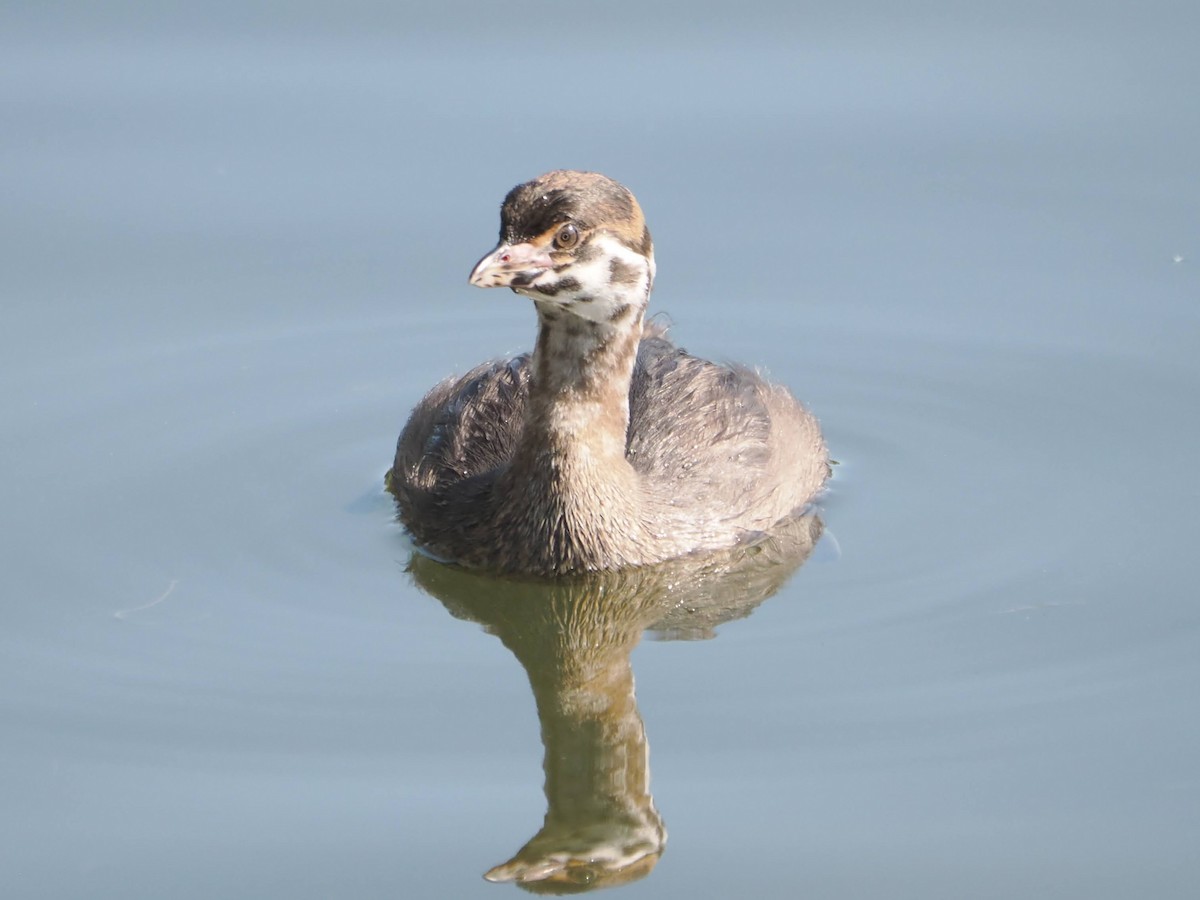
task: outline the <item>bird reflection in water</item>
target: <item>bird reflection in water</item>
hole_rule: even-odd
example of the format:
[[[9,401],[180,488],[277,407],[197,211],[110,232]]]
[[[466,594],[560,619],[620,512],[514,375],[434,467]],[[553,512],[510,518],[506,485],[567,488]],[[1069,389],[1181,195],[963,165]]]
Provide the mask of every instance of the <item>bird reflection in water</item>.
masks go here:
[[[646,876],[655,866],[665,847],[667,832],[650,794],[646,732],[636,702],[630,655],[646,629],[666,640],[709,638],[720,623],[745,616],[776,591],[808,557],[823,528],[819,517],[808,513],[758,541],[709,555],[679,559],[652,567],[581,575],[549,582],[494,578],[439,563],[416,553],[408,568],[418,586],[441,601],[455,617],[479,623],[503,642],[526,670],[536,703],[545,751],[544,763],[547,810],[542,828],[509,860],[489,870],[484,877],[494,882],[514,882],[532,892],[562,894],[620,885]]]

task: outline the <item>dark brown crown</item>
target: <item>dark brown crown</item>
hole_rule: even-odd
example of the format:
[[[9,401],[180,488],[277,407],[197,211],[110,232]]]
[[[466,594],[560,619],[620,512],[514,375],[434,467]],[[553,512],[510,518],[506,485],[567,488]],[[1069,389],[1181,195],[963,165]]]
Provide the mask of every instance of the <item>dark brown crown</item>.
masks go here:
[[[639,205],[631,192],[621,184],[599,173],[564,170],[557,170],[545,174],[512,189],[505,198],[501,210],[500,240],[512,243],[532,240],[565,222],[574,222],[583,232],[601,228],[614,234],[632,249],[648,256],[652,248],[651,238]]]

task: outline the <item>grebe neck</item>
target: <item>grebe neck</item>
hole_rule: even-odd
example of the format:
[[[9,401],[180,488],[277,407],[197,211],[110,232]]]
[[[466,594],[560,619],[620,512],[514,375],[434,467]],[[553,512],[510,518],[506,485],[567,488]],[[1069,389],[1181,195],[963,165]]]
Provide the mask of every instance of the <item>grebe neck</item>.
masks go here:
[[[584,319],[551,304],[538,301],[539,334],[533,355],[529,402],[518,456],[553,454],[607,464],[624,463],[629,417],[629,390],[643,325],[642,306],[630,304],[619,307],[604,322]]]

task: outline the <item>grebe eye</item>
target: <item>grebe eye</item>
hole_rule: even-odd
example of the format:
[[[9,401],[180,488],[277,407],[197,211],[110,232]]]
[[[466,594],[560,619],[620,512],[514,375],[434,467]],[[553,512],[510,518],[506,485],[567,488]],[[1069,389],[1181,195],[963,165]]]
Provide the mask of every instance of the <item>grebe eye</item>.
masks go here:
[[[577,227],[573,224],[566,222],[558,231],[554,239],[554,244],[558,249],[563,250],[571,249],[579,242],[579,233]]]

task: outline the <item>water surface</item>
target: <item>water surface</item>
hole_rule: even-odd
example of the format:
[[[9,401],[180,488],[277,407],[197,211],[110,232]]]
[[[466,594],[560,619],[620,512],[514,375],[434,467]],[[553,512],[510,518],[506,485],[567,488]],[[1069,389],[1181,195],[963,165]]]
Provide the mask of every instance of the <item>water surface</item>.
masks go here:
[[[468,268],[494,240],[498,202],[510,186],[552,167],[597,168],[631,185],[655,233],[659,272],[652,308],[670,314],[678,341],[701,354],[760,365],[818,412],[840,467],[820,512],[826,529],[806,563],[773,594],[699,626],[623,633],[667,849],[627,896],[1191,898],[1200,879],[1200,730],[1194,710],[1200,655],[1194,567],[1200,367],[1200,125],[1195,10],[1167,3],[1006,5],[1002,11],[741,6],[735,16],[703,4],[688,21],[635,5],[525,11],[464,2],[437,12],[366,3],[298,11],[285,4],[143,11],[139,5],[10,7],[0,14],[0,309],[3,511],[1,864],[11,896],[50,898],[496,896],[514,891],[479,878],[541,829],[547,806],[535,677],[495,628],[421,588],[381,482],[410,406],[441,376],[532,343],[533,313],[521,297],[467,288]]]

